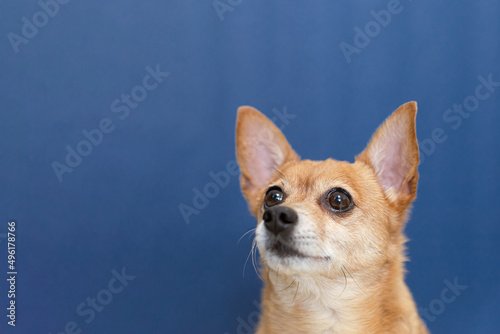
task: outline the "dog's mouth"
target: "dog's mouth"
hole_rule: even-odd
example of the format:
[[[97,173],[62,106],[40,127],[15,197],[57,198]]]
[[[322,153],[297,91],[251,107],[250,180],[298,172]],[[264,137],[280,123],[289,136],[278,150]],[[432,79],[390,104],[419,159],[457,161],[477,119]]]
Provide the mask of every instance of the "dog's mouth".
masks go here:
[[[313,256],[307,255],[301,252],[292,246],[283,242],[284,241],[277,240],[269,248],[270,251],[282,258],[297,258],[306,259],[325,260],[329,260],[329,257],[325,256]]]
[[[278,254],[279,256],[284,257],[308,257],[303,254],[294,248],[278,240],[274,244],[271,248],[271,250]]]

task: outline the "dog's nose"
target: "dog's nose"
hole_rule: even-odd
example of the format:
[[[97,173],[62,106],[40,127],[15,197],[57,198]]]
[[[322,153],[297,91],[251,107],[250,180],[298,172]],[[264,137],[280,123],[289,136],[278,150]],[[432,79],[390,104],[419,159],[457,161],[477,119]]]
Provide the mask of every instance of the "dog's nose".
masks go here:
[[[292,209],[285,206],[274,206],[264,211],[263,218],[266,229],[276,235],[281,233],[286,230],[288,233],[298,221],[298,216],[295,210]]]

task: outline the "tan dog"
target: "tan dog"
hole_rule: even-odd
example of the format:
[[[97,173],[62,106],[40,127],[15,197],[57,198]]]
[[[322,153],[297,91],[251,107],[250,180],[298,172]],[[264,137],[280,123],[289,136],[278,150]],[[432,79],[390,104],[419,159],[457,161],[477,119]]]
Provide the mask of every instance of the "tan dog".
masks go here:
[[[265,282],[262,298],[262,313],[257,334],[326,333],[395,333],[429,333],[418,314],[414,301],[404,281],[405,241],[403,231],[410,207],[416,196],[419,158],[415,124],[417,106],[415,102],[409,102],[394,112],[376,132],[365,150],[351,163],[329,159],[324,161],[300,160],[278,128],[261,113],[250,107],[241,107],[238,111],[236,134],[237,157],[241,170],[241,187],[250,209],[258,221],[255,233],[255,241],[261,255],[262,265],[262,276]],[[339,144],[332,141],[332,147]]]

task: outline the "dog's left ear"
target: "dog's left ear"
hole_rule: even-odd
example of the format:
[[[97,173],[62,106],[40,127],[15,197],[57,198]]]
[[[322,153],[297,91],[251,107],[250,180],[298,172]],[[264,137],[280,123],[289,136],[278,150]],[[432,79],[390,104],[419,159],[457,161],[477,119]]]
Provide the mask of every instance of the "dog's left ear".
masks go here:
[[[416,198],[418,175],[419,153],[416,135],[416,121],[417,106],[416,102],[408,102],[400,107],[379,127],[366,148],[361,154],[356,157],[356,161],[361,161],[367,164],[373,169],[382,188],[388,199],[396,205],[401,205],[405,207]]]

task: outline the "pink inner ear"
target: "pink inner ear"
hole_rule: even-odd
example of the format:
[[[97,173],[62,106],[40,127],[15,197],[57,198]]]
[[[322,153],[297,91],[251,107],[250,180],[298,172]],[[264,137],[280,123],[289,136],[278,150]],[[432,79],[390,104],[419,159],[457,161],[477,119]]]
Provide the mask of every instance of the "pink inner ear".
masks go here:
[[[276,169],[284,163],[284,148],[280,147],[279,141],[273,133],[271,129],[264,127],[258,123],[249,125],[247,135],[248,133],[246,145],[248,149],[249,156],[248,157],[247,166],[253,186],[260,187],[268,183],[271,179]]]
[[[249,164],[249,168],[251,171],[254,181],[258,187],[267,184],[271,179],[273,175],[275,170],[282,164],[283,160],[283,155],[281,151],[277,150],[278,147],[271,143],[265,143],[259,142],[253,147],[251,156],[251,160]]]
[[[392,188],[396,191],[400,191],[404,180],[412,167],[411,162],[411,151],[408,146],[410,143],[408,139],[408,126],[404,122],[396,121],[390,127],[386,127],[379,140],[371,149],[370,158],[377,174],[378,179],[380,183],[385,190]]]
[[[381,144],[384,145],[383,154],[380,158],[381,158],[380,164],[377,169],[378,169],[378,175],[379,181],[384,188],[386,189],[392,188],[399,191],[401,184],[405,177],[404,167],[405,163],[400,160],[402,159],[401,144],[396,140]]]

